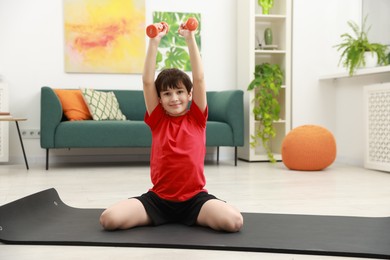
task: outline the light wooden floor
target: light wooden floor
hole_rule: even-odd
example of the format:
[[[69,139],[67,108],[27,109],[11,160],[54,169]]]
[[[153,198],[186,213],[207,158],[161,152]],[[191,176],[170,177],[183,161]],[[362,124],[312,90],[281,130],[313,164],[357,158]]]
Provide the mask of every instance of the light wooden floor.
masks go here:
[[[219,166],[208,162],[205,168],[208,192],[234,205],[244,212],[251,212],[364,216],[390,216],[390,173],[368,170],[361,168],[335,164],[321,172],[300,172],[287,170],[282,163],[275,164],[238,162],[238,167],[234,167],[231,161],[222,161]],[[43,165],[32,165],[28,172],[23,165],[0,165],[0,205],[4,204],[45,189],[54,187],[59,193],[63,201],[70,206],[86,208],[104,208],[119,200],[143,193],[150,187],[148,165],[144,163],[110,163],[95,165],[97,164],[82,164],[52,165],[50,170],[46,171]],[[138,248],[55,246],[31,246],[5,245],[0,243],[0,259],[116,259],[187,259],[281,259],[351,259],[353,258],[280,254],[201,250]]]

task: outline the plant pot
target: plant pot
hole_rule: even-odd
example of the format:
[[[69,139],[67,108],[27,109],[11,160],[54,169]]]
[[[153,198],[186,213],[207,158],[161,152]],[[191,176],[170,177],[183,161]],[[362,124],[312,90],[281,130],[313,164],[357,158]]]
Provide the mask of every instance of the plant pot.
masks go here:
[[[377,53],[373,52],[365,52],[364,54],[365,66],[363,67],[367,68],[376,67],[378,64],[378,58]]]

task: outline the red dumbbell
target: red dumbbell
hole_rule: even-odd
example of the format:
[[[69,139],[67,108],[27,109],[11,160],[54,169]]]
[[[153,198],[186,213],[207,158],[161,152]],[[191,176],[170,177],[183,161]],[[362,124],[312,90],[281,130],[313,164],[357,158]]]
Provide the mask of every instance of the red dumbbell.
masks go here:
[[[187,30],[194,31],[196,30],[198,26],[198,22],[196,18],[190,17],[182,26],[182,28]]]
[[[148,26],[147,26],[146,30],[146,34],[151,38],[153,38],[157,36],[158,34],[166,29],[167,29],[167,33],[169,30],[169,25],[165,22],[162,22],[158,23],[152,24]]]

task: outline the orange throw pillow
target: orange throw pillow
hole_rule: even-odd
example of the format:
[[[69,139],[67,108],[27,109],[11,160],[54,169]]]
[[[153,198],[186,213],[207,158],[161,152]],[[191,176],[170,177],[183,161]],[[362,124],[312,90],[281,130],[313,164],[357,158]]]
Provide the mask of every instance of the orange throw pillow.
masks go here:
[[[77,89],[76,90],[54,89],[54,90],[56,94],[59,98],[65,115],[70,121],[81,120],[90,120],[93,118],[92,117],[82,95],[81,90]]]

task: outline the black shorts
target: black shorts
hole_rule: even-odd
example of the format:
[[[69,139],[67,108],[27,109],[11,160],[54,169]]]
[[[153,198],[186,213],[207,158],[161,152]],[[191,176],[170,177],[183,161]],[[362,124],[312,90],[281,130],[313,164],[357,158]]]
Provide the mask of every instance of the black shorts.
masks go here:
[[[211,199],[216,199],[216,197],[206,192],[201,192],[196,195],[192,198],[188,200],[182,202],[178,202],[166,200],[161,198],[153,192],[150,191],[140,196],[134,198],[139,200],[143,205],[149,217],[151,218],[152,224],[156,226],[168,223],[179,223],[184,224],[190,226],[196,224],[197,219],[200,211],[205,202]]]

